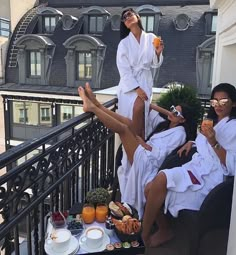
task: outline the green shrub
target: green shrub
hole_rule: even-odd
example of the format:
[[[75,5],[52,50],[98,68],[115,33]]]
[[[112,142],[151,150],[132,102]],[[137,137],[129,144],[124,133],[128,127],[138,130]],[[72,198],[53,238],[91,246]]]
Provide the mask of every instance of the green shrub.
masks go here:
[[[97,188],[93,190],[92,190],[88,192],[87,191],[86,200],[87,202],[95,205],[99,203],[107,203],[109,198],[110,198],[110,194],[109,193],[106,189],[102,188]]]
[[[171,86],[170,86],[169,90],[165,93],[161,94],[159,100],[158,98],[157,104],[164,108],[169,109],[171,105],[175,105],[175,106],[180,104],[183,103],[187,104],[195,109],[193,116],[193,119],[198,123],[200,122],[199,121],[202,117],[204,108],[201,105],[201,101],[197,98],[197,94],[195,89],[189,86],[184,85],[178,86],[173,86],[175,85]]]

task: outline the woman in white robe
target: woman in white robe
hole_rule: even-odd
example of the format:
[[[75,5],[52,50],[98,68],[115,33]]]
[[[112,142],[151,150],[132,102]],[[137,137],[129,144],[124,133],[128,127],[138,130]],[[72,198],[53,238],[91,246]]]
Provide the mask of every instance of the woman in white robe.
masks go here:
[[[153,77],[157,68],[159,68],[163,61],[162,51],[164,47],[162,40],[160,45],[155,48],[153,45],[153,41],[156,36],[152,33],[146,33],[143,29],[139,15],[135,13],[131,8],[124,11],[122,14],[120,30],[121,36],[121,40],[118,46],[117,55],[117,65],[120,76],[120,80],[117,91],[118,101],[118,113],[128,118],[133,120],[136,133],[143,138],[147,137],[146,131],[147,127],[147,121],[150,103],[152,97]]]
[[[160,171],[154,180],[146,186],[146,192],[147,200],[144,215],[142,236],[146,246],[153,247],[157,246],[171,239],[173,235],[169,228],[165,217],[161,210],[164,203],[164,211],[169,211],[174,217],[178,217],[178,212],[183,209],[199,210],[202,203],[206,196],[214,187],[222,182],[224,175],[235,175],[236,163],[236,92],[235,86],[225,83],[221,83],[213,89],[210,102],[211,108],[208,116],[214,117],[214,127],[206,126],[202,126],[201,131],[196,138],[195,143],[197,151],[193,156],[191,161],[179,167]],[[151,234],[151,227],[156,220],[159,227],[157,233]]]
[[[174,107],[169,111],[155,105],[152,105],[152,109],[163,113],[168,116],[168,120],[164,121],[160,116],[155,116],[161,122],[146,144],[141,137],[137,138],[136,134],[133,128],[133,124],[131,120],[116,113],[106,108],[98,102],[92,92],[88,83],[86,83],[85,90],[81,87],[79,87],[78,92],[84,103],[83,108],[85,112],[93,112],[103,123],[106,127],[119,134],[127,155],[130,165],[129,171],[119,180],[123,201],[127,202],[138,210],[139,216],[142,219],[144,203],[146,202],[144,194],[144,186],[155,177],[160,166],[168,154],[173,150],[185,143],[194,123],[192,120],[193,112],[192,108],[184,104]]]

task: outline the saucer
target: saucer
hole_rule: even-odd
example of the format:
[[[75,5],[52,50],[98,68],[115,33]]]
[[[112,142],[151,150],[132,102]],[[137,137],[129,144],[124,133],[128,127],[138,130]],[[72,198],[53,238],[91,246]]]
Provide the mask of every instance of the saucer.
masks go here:
[[[85,251],[90,253],[91,251],[91,253],[94,252],[100,252],[104,250],[105,250],[107,245],[110,244],[110,240],[109,236],[105,233],[104,234],[103,243],[100,247],[96,248],[89,248],[86,244],[86,243],[81,241],[81,237],[82,238],[86,235],[84,234],[82,235],[79,240],[79,244],[82,250],[83,249]]]
[[[79,249],[79,244],[77,239],[73,236],[72,236],[70,240],[69,247],[67,251],[61,252],[57,252],[53,250],[53,248],[51,244],[47,244],[45,240],[45,247],[44,245],[45,251],[48,255],[72,255],[76,254]]]

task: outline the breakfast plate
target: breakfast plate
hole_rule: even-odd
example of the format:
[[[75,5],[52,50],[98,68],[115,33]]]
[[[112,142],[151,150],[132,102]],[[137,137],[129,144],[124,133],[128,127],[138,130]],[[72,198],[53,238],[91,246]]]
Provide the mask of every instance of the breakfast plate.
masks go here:
[[[45,240],[45,247],[44,245],[45,251],[48,255],[72,255],[76,254],[79,249],[79,243],[77,239],[73,236],[72,236],[70,240],[69,247],[67,251],[59,252],[54,251],[52,246],[51,243],[47,243]]]
[[[109,236],[105,233],[104,234],[103,242],[101,246],[97,248],[91,248],[87,246],[85,242],[82,242],[82,240],[85,236],[85,234],[82,235],[79,240],[79,244],[82,250],[83,249],[85,251],[90,253],[91,251],[91,253],[94,252],[100,252],[104,250],[105,250],[107,245],[110,244],[110,240]]]

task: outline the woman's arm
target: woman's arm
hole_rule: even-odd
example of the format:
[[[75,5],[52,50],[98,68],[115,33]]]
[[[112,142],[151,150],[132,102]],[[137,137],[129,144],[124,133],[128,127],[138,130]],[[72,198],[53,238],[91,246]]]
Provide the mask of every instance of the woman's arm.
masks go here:
[[[167,116],[170,114],[170,111],[167,110],[159,106],[154,104],[150,104],[150,109],[153,110],[154,110]]]
[[[207,138],[208,142],[212,147],[215,152],[219,158],[222,164],[226,165],[226,151],[217,141],[215,135],[215,130],[213,128],[208,126],[203,126],[205,127],[201,129],[201,133]]]
[[[146,143],[145,142],[140,136],[136,136],[136,138],[140,145],[146,149],[146,150],[151,151],[152,151],[152,147]]]

